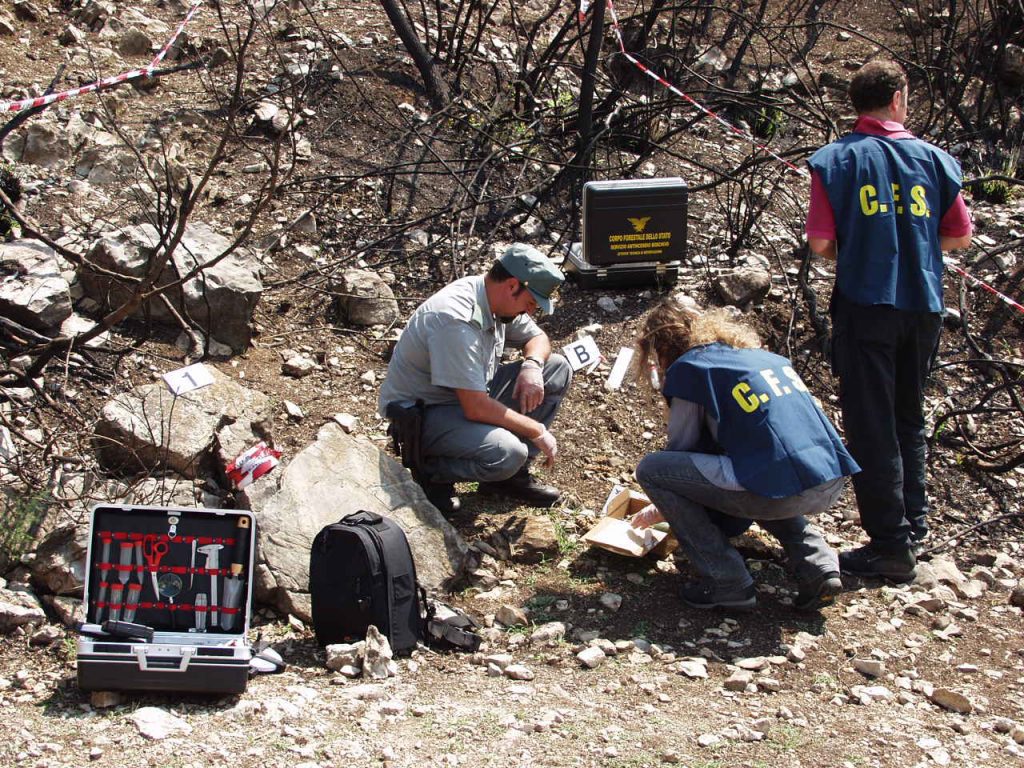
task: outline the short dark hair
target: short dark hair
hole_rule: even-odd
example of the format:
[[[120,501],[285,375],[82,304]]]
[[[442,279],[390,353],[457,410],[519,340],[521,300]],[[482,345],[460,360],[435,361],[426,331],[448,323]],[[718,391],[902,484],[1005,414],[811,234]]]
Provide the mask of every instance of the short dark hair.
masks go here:
[[[512,275],[499,260],[495,260],[486,275],[487,277],[496,282],[502,282],[514,276]]]
[[[515,278],[520,283],[513,295],[518,296],[526,288],[521,280],[510,273],[500,260],[495,260],[486,275],[486,277],[495,282],[503,282],[509,279]]]
[[[848,91],[849,97],[855,110],[860,113],[881,109],[889,105],[895,92],[901,90],[909,84],[905,70],[893,60],[881,58],[866,62],[853,76]]]

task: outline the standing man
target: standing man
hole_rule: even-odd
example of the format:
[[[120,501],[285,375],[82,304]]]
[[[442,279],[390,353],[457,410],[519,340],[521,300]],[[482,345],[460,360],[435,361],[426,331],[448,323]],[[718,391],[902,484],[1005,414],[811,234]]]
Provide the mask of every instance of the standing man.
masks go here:
[[[529,472],[530,461],[542,452],[549,467],[557,455],[557,441],[549,430],[572,379],[571,367],[563,356],[552,353],[549,338],[530,317],[538,310],[552,313],[552,295],[564,280],[562,272],[537,249],[519,242],[508,248],[485,275],[461,278],[430,297],[414,311],[396,346],[379,397],[379,412],[384,417],[389,403],[423,401],[425,405],[421,443],[420,481],[429,500],[442,512],[453,512],[460,506],[452,484],[458,481],[477,481],[481,492],[510,496],[540,508],[556,504],[561,492],[536,480]],[[522,349],[522,359],[499,366],[499,361],[506,346]]]
[[[848,93],[858,116],[853,133],[819,150],[809,160],[812,176],[810,205],[806,228],[811,251],[837,262],[831,309],[833,322],[832,365],[840,380],[840,398],[846,437],[852,455],[863,470],[852,478],[863,527],[871,540],[867,545],[839,555],[843,572],[905,582],[915,578],[916,552],[927,534],[926,453],[923,389],[941,330],[943,306],[942,252],[969,246],[972,226],[961,192],[962,178],[960,164],[945,152],[907,132],[904,125],[908,109],[908,79],[903,69],[892,60],[876,59],[859,68],[851,82]]]

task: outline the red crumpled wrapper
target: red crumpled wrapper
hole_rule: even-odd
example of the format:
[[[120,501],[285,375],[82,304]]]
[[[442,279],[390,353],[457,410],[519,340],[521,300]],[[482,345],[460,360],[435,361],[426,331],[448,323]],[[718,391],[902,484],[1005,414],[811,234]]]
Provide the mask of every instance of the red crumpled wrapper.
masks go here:
[[[226,471],[227,476],[238,490],[244,489],[253,482],[269,472],[278,465],[282,452],[268,446],[265,442],[261,442],[239,455],[227,466]]]

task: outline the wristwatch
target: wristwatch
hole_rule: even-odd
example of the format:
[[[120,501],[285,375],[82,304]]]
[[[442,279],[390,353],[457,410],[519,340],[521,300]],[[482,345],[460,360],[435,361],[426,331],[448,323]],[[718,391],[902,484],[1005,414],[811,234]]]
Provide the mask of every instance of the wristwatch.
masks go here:
[[[543,369],[544,365],[544,361],[539,357],[534,355],[524,356],[524,363],[527,361],[531,361],[537,364],[539,368]]]

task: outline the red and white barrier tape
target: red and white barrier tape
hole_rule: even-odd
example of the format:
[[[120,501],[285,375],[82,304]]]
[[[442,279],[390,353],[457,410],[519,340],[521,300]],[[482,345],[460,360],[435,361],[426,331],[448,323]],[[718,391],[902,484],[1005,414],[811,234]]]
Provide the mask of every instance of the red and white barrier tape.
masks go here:
[[[988,284],[970,274],[958,265],[951,258],[943,257],[944,264],[963,278],[972,286],[979,286],[999,299],[999,300],[1021,312],[1024,313],[1024,307],[1018,302],[1007,296]]]
[[[651,70],[626,50],[620,29],[618,18],[612,0],[607,0],[607,7],[612,17],[612,25],[621,53],[645,74],[732,132],[739,136],[801,176],[808,177],[809,173],[804,169],[786,160],[757,140],[754,136],[732,124],[682,91],[655,72]],[[585,0],[580,5],[580,14],[584,14],[590,3]]]
[[[149,77],[164,58],[187,24],[198,11],[204,0],[196,0],[172,36],[146,68],[134,69],[115,76],[105,78],[87,85],[43,96],[8,102],[0,101],[0,113],[13,112],[40,107],[132,80],[144,76]]]

